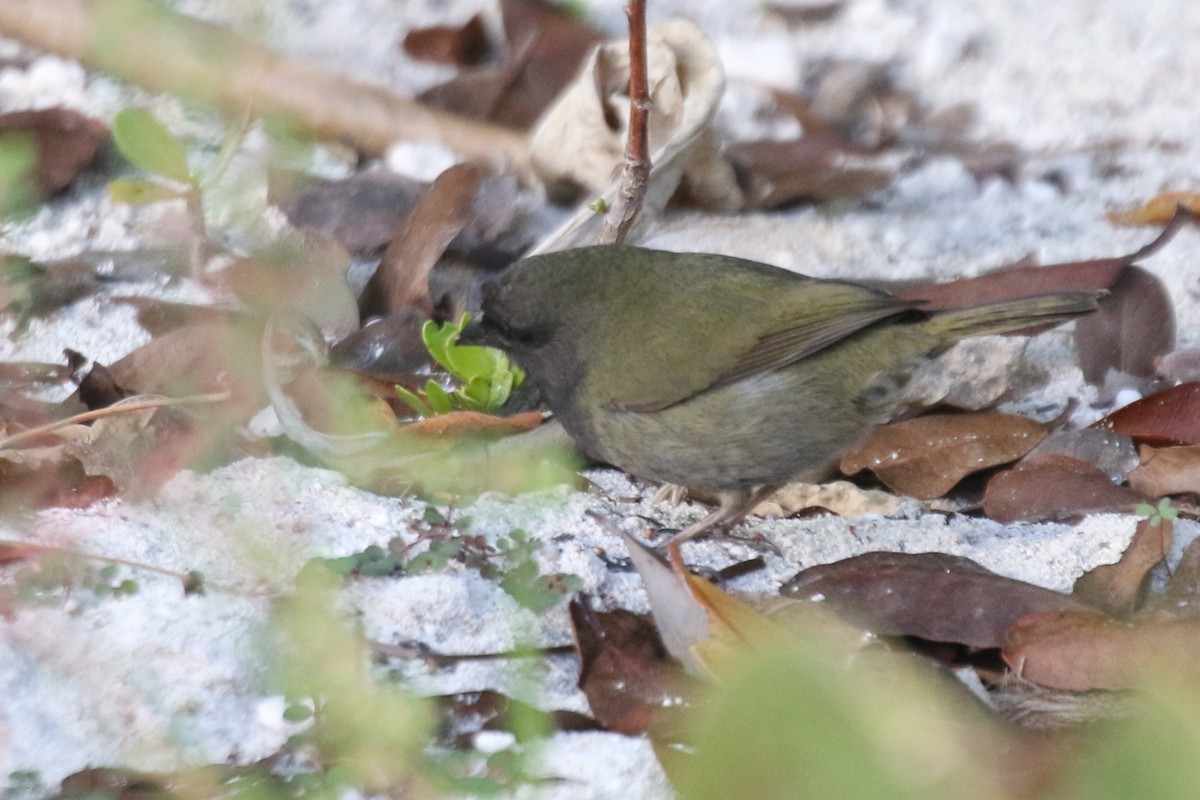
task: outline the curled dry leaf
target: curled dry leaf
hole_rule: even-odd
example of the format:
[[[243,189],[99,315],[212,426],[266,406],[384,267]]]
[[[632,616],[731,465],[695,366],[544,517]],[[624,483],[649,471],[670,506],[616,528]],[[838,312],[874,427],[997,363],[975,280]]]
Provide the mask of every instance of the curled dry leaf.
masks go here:
[[[1025,459],[1012,468],[998,473],[989,480],[983,499],[983,510],[988,517],[1002,523],[1062,520],[1090,513],[1113,512],[1129,512],[1146,499],[1132,488],[1113,484],[1105,473],[1091,464],[1065,456],[1051,454]]]
[[[56,107],[43,109],[11,112],[0,114],[0,135],[9,141],[14,137],[28,137],[34,146],[33,178],[36,190],[44,196],[53,195],[69,186],[77,174],[91,162],[100,146],[109,139],[109,131],[103,123],[68,108]]]
[[[1134,402],[1114,412],[1096,423],[1093,427],[1125,434],[1138,441],[1153,444],[1179,443],[1192,445],[1200,443],[1200,382],[1192,382],[1168,388]]]
[[[1013,671],[1025,679],[1048,687],[1074,691],[1133,689],[1143,684],[1157,671],[1180,667],[1192,671],[1200,661],[1200,619],[1181,620],[1162,615],[1132,623],[1119,621],[1098,612],[1048,611],[1031,614],[1017,621],[1012,627],[1002,654],[1005,661]]]
[[[1165,558],[1173,539],[1174,526],[1170,519],[1154,517],[1139,522],[1132,540],[1117,563],[1097,566],[1077,579],[1073,587],[1073,594],[1098,609],[1118,617],[1126,617],[1134,611],[1140,600],[1151,569]]]
[[[931,499],[942,496],[969,474],[1016,460],[1027,453],[1047,435],[1045,427],[1035,421],[1019,416],[994,412],[929,415],[875,428],[861,445],[841,457],[840,468],[847,475],[869,469],[894,491],[922,499]]]
[[[1193,214],[1200,215],[1200,193],[1183,191],[1169,191],[1156,196],[1139,207],[1119,212],[1110,212],[1106,215],[1109,221],[1117,225],[1162,225],[1170,221],[1175,215],[1181,205]]]
[[[709,207],[727,209],[739,207],[741,200],[730,165],[718,156],[718,145],[710,126],[724,88],[724,78],[714,46],[694,24],[678,19],[651,26],[647,32],[647,56],[652,107],[649,117],[650,158],[652,166],[642,220],[662,209],[684,180],[691,201]],[[536,172],[550,186],[584,188],[593,197],[600,196],[608,207],[614,204],[616,178],[624,161],[628,122],[628,42],[624,38],[595,50],[571,85],[541,119],[531,135]],[[602,215],[584,208],[565,227],[536,249],[545,252],[593,243],[599,231]]]
[[[430,316],[434,310],[429,290],[429,274],[447,247],[472,219],[481,177],[475,167],[461,163],[442,172],[429,187],[388,246],[377,270],[368,283],[360,299],[359,309],[363,317],[380,316],[413,306]]]
[[[1129,475],[1130,486],[1148,497],[1159,497],[1187,492],[1200,493],[1200,444],[1180,447],[1158,448],[1143,446],[1140,451],[1141,462]]]
[[[1114,370],[1137,378],[1155,375],[1157,359],[1174,349],[1176,330],[1174,309],[1165,287],[1158,278],[1141,267],[1129,265],[1109,288],[1109,295],[1101,299],[1097,311],[1075,321],[1074,337],[1081,367],[1085,377],[1091,384],[1102,384],[1108,373]]]
[[[851,620],[879,635],[920,637],[931,641],[955,643],[980,648],[1000,647],[1004,642],[1007,630],[1018,619],[1034,611],[1059,610],[1087,610],[1087,605],[1069,596],[996,574],[969,559],[938,553],[907,553],[874,552],[803,570],[785,584],[781,591],[787,597],[820,600]]]

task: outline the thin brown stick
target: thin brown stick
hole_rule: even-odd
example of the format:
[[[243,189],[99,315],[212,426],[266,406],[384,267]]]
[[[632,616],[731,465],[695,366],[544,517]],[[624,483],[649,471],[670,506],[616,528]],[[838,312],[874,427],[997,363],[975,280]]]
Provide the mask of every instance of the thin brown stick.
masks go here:
[[[212,105],[236,116],[245,113],[279,118],[311,134],[350,143],[367,154],[381,155],[397,140],[438,141],[470,160],[492,162],[506,159],[524,173],[528,162],[527,140],[523,134],[432,108],[384,89],[353,81],[296,59],[280,56],[217,26],[174,14],[143,0],[0,0],[0,34],[81,62],[154,91],[168,92]]]
[[[170,406],[193,405],[225,402],[233,396],[228,390],[217,393],[187,396],[179,398],[159,397],[134,397],[125,399],[107,407],[80,413],[63,419],[25,430],[0,439],[0,450],[8,449],[22,442],[52,433],[61,428],[76,424],[80,424],[113,415]]]
[[[641,209],[646,194],[651,165],[648,137],[648,122],[651,105],[648,84],[646,42],[645,0],[628,0],[626,7],[629,29],[630,69],[630,124],[620,190],[606,218],[599,242],[609,244],[623,242]]]

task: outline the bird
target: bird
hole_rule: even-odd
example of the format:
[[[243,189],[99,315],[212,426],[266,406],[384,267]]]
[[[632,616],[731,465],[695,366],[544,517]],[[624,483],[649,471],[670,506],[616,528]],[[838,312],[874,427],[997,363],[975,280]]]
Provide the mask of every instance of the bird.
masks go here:
[[[550,410],[585,454],[641,478],[716,493],[718,509],[673,536],[668,543],[679,543],[719,526],[731,527],[776,487],[795,479],[819,477],[845,451],[894,414],[899,391],[916,368],[963,338],[1059,322],[1095,310],[1101,292],[1079,292],[1042,295],[929,314],[886,292],[848,281],[814,278],[774,266],[725,255],[669,252],[628,245],[596,245],[536,255],[517,261],[482,286],[481,316],[472,325],[471,341],[504,349],[533,379]]]

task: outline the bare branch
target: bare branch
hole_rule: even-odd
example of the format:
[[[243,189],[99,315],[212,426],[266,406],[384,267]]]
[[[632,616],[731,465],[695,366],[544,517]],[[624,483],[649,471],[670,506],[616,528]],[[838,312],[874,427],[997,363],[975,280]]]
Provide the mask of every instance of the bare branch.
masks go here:
[[[0,0],[0,34],[69,58],[155,91],[169,92],[213,105],[229,113],[280,117],[319,137],[346,141],[366,153],[379,155],[398,139],[440,141],[467,159],[489,163],[507,159],[522,173],[527,173],[528,154],[526,136],[508,129],[465,118],[323,70],[301,61],[276,54],[219,27],[165,11],[163,7],[139,0]]]
[[[642,206],[646,193],[651,166],[648,137],[648,122],[651,103],[648,86],[646,42],[645,0],[628,0],[626,7],[629,27],[630,61],[630,124],[620,190],[606,218],[599,242],[607,244],[623,242]]]

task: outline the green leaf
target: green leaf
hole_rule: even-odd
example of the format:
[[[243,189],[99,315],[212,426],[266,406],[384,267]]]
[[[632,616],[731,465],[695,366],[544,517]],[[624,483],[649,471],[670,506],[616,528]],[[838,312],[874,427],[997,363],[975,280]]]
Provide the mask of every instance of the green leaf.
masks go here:
[[[435,415],[449,413],[454,407],[451,398],[439,384],[431,379],[426,386],[426,394],[429,404]]]
[[[413,410],[415,414],[421,417],[428,417],[435,416],[432,408],[417,394],[401,386],[397,385],[395,390],[400,398]]]
[[[109,182],[108,187],[109,194],[113,201],[133,205],[143,205],[182,198],[181,192],[168,186],[152,181],[117,179]]]
[[[118,113],[113,123],[112,132],[115,143],[122,155],[134,165],[143,171],[181,183],[189,183],[190,177],[185,148],[153,115],[143,109],[127,108]]]

